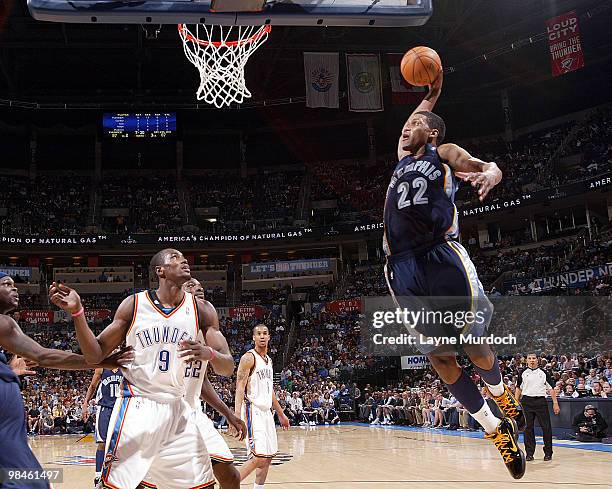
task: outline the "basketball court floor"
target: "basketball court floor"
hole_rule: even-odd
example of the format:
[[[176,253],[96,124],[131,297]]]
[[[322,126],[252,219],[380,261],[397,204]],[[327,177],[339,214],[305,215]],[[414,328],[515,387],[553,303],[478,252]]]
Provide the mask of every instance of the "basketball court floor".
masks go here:
[[[331,488],[336,489],[425,487],[429,489],[471,488],[487,488],[504,489],[519,485],[532,489],[558,488],[587,486],[591,488],[611,487],[612,447],[595,444],[580,444],[563,441],[555,442],[553,462],[543,462],[542,446],[538,445],[535,461],[529,463],[525,477],[519,481],[513,481],[502,463],[498,453],[489,441],[482,439],[482,434],[432,431],[415,428],[393,428],[373,427],[357,424],[344,424],[340,426],[292,428],[287,432],[278,431],[279,441],[279,453],[269,474],[265,487],[289,489]],[[64,482],[55,486],[60,489],[87,489],[93,486],[95,445],[90,435],[82,440],[80,436],[35,437],[31,441],[34,451],[45,468],[64,468]],[[238,464],[245,460],[244,444],[227,437]],[[252,487],[252,476],[242,483],[242,487]]]

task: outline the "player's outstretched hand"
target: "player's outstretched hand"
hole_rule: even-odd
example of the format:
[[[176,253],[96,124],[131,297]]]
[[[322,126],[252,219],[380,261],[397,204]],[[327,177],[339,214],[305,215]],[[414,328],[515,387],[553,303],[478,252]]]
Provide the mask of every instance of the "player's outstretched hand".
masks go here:
[[[64,284],[53,282],[49,289],[49,298],[54,305],[72,314],[79,312],[82,308],[81,298],[77,292]]]
[[[196,360],[206,361],[211,360],[214,356],[214,351],[211,347],[204,345],[199,341],[188,340],[184,340],[179,343],[178,354],[179,358],[183,358],[186,362],[190,362]]]
[[[15,374],[19,376],[26,375],[34,375],[37,373],[32,369],[38,365],[37,363],[31,360],[15,355],[9,363],[10,368],[14,371]]]
[[[289,420],[287,416],[281,413],[278,414],[280,424],[283,430],[288,430],[290,426],[290,424]]]
[[[462,180],[466,182],[470,182],[472,186],[478,189],[479,200],[483,201],[493,187],[497,184],[495,175],[486,171],[484,172],[456,172],[455,175]]]
[[[124,367],[128,365],[134,361],[135,355],[134,348],[131,346],[127,346],[122,348],[118,351],[105,358],[101,363],[95,366],[112,370],[116,369],[120,367]]]
[[[234,414],[232,412],[232,416],[227,420],[229,425],[228,435],[238,438],[239,441],[243,441],[246,437],[247,429],[245,422]]]

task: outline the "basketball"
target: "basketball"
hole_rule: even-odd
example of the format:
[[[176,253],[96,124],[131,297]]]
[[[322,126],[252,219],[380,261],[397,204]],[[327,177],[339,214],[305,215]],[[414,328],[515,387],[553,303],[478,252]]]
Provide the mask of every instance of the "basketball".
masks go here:
[[[431,85],[440,73],[442,69],[441,59],[436,51],[426,46],[419,46],[411,49],[403,56],[400,67],[403,78],[409,83],[414,86],[422,86]]]

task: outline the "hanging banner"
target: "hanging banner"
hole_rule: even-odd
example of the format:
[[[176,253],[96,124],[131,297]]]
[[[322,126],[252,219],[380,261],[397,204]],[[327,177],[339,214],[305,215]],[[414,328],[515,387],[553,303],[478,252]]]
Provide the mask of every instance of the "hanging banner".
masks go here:
[[[409,356],[401,356],[401,369],[424,369],[428,367],[430,363],[427,357],[423,355],[413,355]]]
[[[112,313],[110,309],[85,309],[85,317],[88,322],[92,322],[98,320],[102,320],[110,318]],[[66,311],[59,310],[54,312],[54,319],[56,322],[61,321],[70,321],[71,319]]]
[[[505,290],[516,289],[520,286],[533,284],[536,289],[545,290],[553,288],[565,287],[570,288],[577,288],[582,287],[592,280],[600,277],[612,275],[612,263],[608,263],[588,268],[557,273],[543,277],[537,278],[513,280],[504,282],[504,286]]]
[[[346,54],[349,95],[349,110],[359,112],[374,112],[383,110],[383,103],[380,64],[380,59],[378,54],[368,54],[362,55]]]
[[[233,318],[242,319],[246,319],[255,318],[260,319],[264,316],[267,311],[265,308],[257,305],[253,306],[248,306],[244,305],[246,306],[241,306],[229,308],[229,317]]]
[[[34,323],[54,323],[54,311],[50,310],[22,310],[18,312],[19,320]]]
[[[584,61],[579,28],[578,17],[575,11],[571,11],[547,20],[546,24],[551,60],[552,76],[558,76],[584,67]]]
[[[32,277],[32,269],[28,267],[8,267],[0,267],[0,272],[4,273],[8,275],[13,278],[18,276],[22,278],[28,279]]]
[[[392,103],[396,105],[413,104],[418,105],[422,100],[427,92],[427,87],[419,87],[410,85],[403,77],[401,74],[400,65],[404,54],[394,53],[387,54],[392,93]]]
[[[353,299],[349,300],[337,300],[327,303],[325,309],[326,312],[336,313],[357,312],[361,312],[362,306],[361,299]]]
[[[322,53],[304,52],[304,67],[306,90],[306,106],[310,108],[339,108],[339,53]]]
[[[297,260],[254,263],[250,263],[250,272],[253,274],[263,273],[286,272],[322,271],[331,271],[331,260],[327,258],[321,259]]]

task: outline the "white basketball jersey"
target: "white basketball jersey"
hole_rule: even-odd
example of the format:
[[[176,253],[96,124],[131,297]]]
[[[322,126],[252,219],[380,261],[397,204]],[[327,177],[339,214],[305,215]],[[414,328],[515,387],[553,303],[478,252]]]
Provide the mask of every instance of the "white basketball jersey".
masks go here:
[[[272,405],[273,387],[273,368],[271,358],[266,355],[265,359],[258,354],[254,349],[248,351],[252,353],[255,359],[255,364],[248,381],[245,398],[257,407],[264,410],[270,409]]]
[[[185,364],[184,374],[185,378],[186,400],[194,410],[201,410],[202,406],[200,398],[202,386],[204,381],[208,365],[208,361],[197,360]],[[205,344],[204,337],[202,331],[198,331],[198,337],[199,341]]]
[[[121,391],[122,397],[140,396],[163,402],[170,402],[185,396],[185,369],[187,365],[178,355],[178,345],[183,340],[192,340],[197,337],[199,329],[197,310],[194,295],[185,292],[182,302],[174,309],[166,313],[161,309],[162,305],[148,290],[135,295],[135,310],[133,320],[126,336],[126,344],[133,347],[135,351],[135,359],[127,368],[123,368],[124,380]]]

